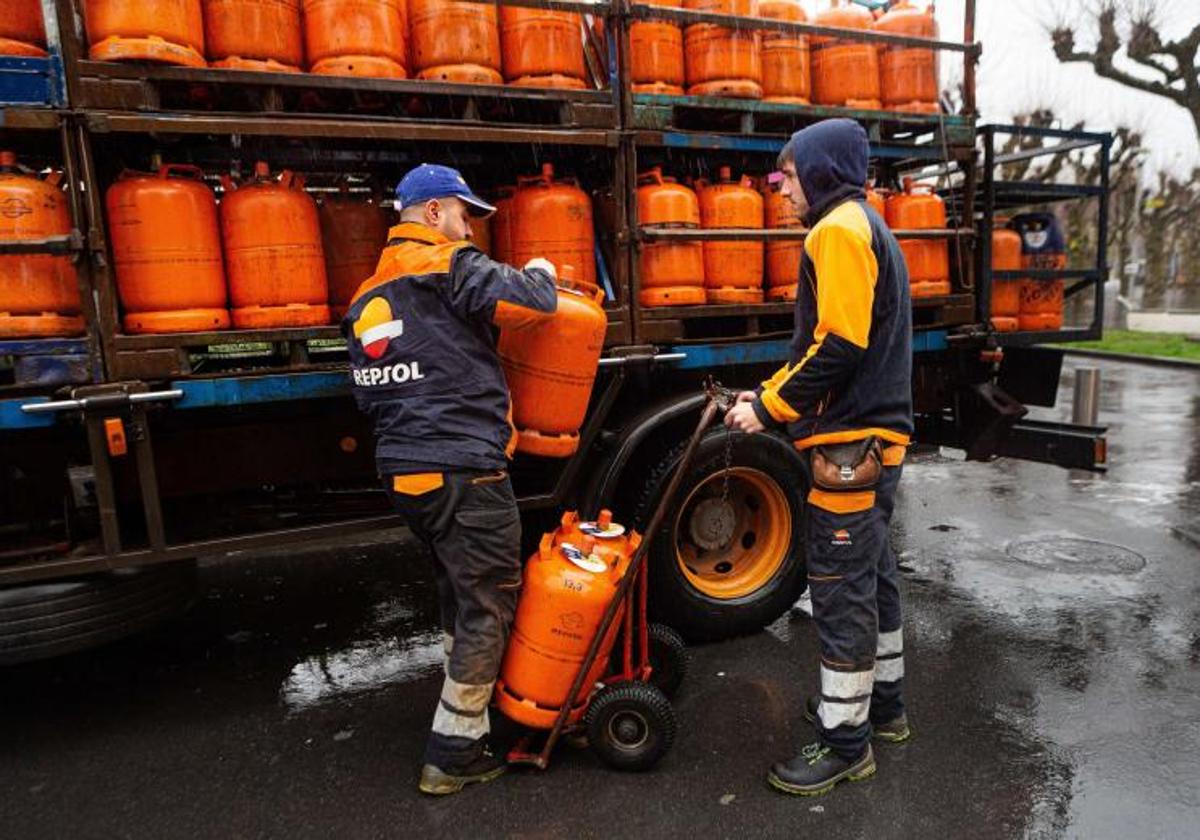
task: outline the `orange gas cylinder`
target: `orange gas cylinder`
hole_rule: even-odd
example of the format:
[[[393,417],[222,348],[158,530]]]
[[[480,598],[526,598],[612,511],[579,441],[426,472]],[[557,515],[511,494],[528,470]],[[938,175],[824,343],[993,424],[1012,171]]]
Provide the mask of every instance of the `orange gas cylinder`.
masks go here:
[[[1022,281],[1015,279],[994,279],[991,290],[991,321],[994,328],[1003,332],[1019,330],[1019,317],[1021,306],[1021,295]],[[1023,268],[1022,257],[1022,240],[1020,234],[1007,227],[1007,220],[998,219],[992,234],[992,250],[991,267],[993,272],[1006,271],[1019,271]]]
[[[606,670],[624,611],[619,611],[576,698],[567,698],[573,683],[603,616],[642,538],[611,521],[611,513],[604,511],[595,523],[581,523],[576,513],[564,514],[559,530],[543,535],[538,551],[526,563],[522,590],[494,697],[497,707],[513,721],[539,729],[551,729],[561,706],[571,700],[570,723],[581,720],[587,699]]]
[[[543,257],[551,261],[560,271],[566,264],[574,267],[580,282],[596,287],[593,216],[591,200],[574,179],[555,180],[553,166],[546,162],[540,175],[520,177],[512,202],[508,233],[511,249],[508,262],[520,268],[531,258]]]
[[[762,35],[762,88],[765,101],[795,104],[809,104],[811,95],[811,81],[810,58],[807,38],[798,34],[764,31]],[[768,19],[805,22],[807,18],[798,0],[759,0],[759,16]]]
[[[0,55],[35,57],[46,57],[46,35],[42,17],[41,0],[9,0],[5,14],[0,17]]]
[[[587,88],[581,28],[581,15],[574,13],[501,6],[501,35],[504,75],[509,84],[525,87],[543,87],[581,89]]]
[[[866,203],[875,210],[881,218],[886,219],[886,192],[869,187],[866,190]]]
[[[886,45],[881,45],[880,69],[881,73],[881,96],[884,109],[920,113],[937,113],[939,87],[938,54],[935,50]],[[873,24],[876,31],[935,40],[940,36],[932,5],[923,10],[904,0],[894,6]]]
[[[127,333],[169,333],[226,329],[230,325],[216,201],[213,191],[203,183],[203,171],[190,165],[163,165],[155,174],[125,171],[106,193],[107,217],[118,290],[125,313],[124,326]]]
[[[796,297],[803,247],[802,241],[766,242],[766,299],[770,301],[793,301]],[[765,213],[765,227],[769,229],[791,229],[803,227],[802,221],[797,214],[791,201],[783,196],[777,188],[764,183]]]
[[[474,84],[502,84],[501,65],[501,48],[497,10],[494,6],[448,0],[409,0],[409,15],[411,39],[411,66],[419,79]]]
[[[502,330],[498,345],[498,351],[512,398],[512,421],[518,433],[517,451],[542,457],[565,458],[575,453],[579,444],[579,430],[584,420],[607,330],[607,318],[601,306],[604,294],[593,285],[575,282],[573,266],[560,268],[557,310],[552,319],[540,325],[518,330]]]
[[[685,30],[686,77],[689,95],[759,99],[763,96],[762,81],[761,36],[758,31],[738,29],[706,24],[691,24]],[[712,13],[751,17],[758,15],[758,0],[684,0],[684,8]]]
[[[204,17],[208,56],[213,66],[229,69],[286,72],[300,72],[304,60],[300,0],[204,0]]]
[[[204,68],[205,32],[200,0],[85,0],[85,18],[90,58],[99,61],[150,61]]]
[[[875,45],[832,38],[814,36],[811,40],[813,98],[816,104],[865,109],[878,109],[882,107],[880,90],[879,51]],[[874,19],[866,9],[856,5],[842,6],[835,5],[819,13],[814,21],[817,25],[850,29],[871,29]]]
[[[764,244],[760,242],[733,242],[707,241],[703,243],[704,269],[707,303],[714,304],[759,303],[763,300]],[[739,228],[762,229],[764,217],[764,203],[762,195],[753,188],[751,180],[744,175],[740,181],[732,181],[730,167],[722,167],[719,172],[719,182],[710,185],[698,181],[702,228]]]
[[[81,334],[84,330],[79,287],[69,258],[37,254],[0,256],[0,338],[65,336]],[[72,227],[67,201],[60,187],[61,176],[55,172],[43,180],[21,171],[13,152],[0,150],[0,243],[45,238],[70,234]]]
[[[1067,252],[1065,239],[1057,217],[1049,212],[1019,214],[1011,223],[1022,239],[1022,268],[1026,270],[1055,271],[1066,269]],[[1023,331],[1061,330],[1063,323],[1064,297],[1063,280],[1026,279],[1021,281],[1020,296],[1019,329]]]
[[[703,247],[701,242],[643,242],[640,249],[639,264],[640,293],[638,302],[645,307],[702,304],[706,302]],[[694,191],[662,175],[661,167],[640,175],[637,193],[638,219],[640,225],[694,229],[700,226],[699,199]]]
[[[405,0],[304,0],[304,28],[306,52],[312,74],[394,78],[406,78],[408,28]]]
[[[629,28],[630,48],[630,74],[633,92],[672,95],[682,95],[685,77],[684,62],[683,31],[677,23],[663,20],[638,20],[631,23]],[[680,8],[684,0],[653,0],[652,5]]]
[[[503,186],[498,191],[498,197],[494,204],[497,209],[491,218],[491,228],[492,258],[501,263],[514,264],[511,230],[512,210],[516,188],[511,186]]]
[[[255,178],[249,183],[237,187],[226,177],[226,193],[221,203],[220,214],[234,326],[240,328],[316,326],[329,323],[328,288],[317,208],[314,201],[303,189],[302,181],[286,170],[275,180],[265,162],[255,164]]]
[[[329,303],[334,320],[341,320],[359,286],[373,275],[388,237],[389,218],[383,207],[371,198],[354,198],[344,186],[340,194],[323,200],[319,209],[324,257],[329,289]]]
[[[926,297],[950,294],[948,247],[946,240],[924,240],[900,239],[899,243],[907,265],[912,297]],[[886,220],[889,227],[896,229],[941,229],[946,227],[945,204],[929,184],[916,184],[911,177],[905,177],[904,190],[889,197],[886,202]]]

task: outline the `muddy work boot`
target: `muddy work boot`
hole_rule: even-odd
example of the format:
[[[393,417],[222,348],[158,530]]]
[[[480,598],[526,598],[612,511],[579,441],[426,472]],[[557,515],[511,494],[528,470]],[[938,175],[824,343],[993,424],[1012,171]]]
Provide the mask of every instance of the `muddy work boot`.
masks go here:
[[[419,789],[422,793],[432,795],[447,795],[460,792],[466,785],[492,781],[504,773],[506,769],[505,761],[493,755],[490,749],[485,747],[479,756],[467,765],[460,767],[439,768],[431,764],[425,764],[422,769],[419,785]]]
[[[803,748],[800,754],[788,762],[774,764],[768,773],[768,783],[774,788],[785,793],[806,796],[815,796],[828,793],[841,781],[863,781],[874,775],[876,766],[872,750],[869,744],[859,757],[852,759],[846,759],[833,752],[831,748],[817,742]]]
[[[908,724],[906,715],[902,714],[892,721],[881,723],[873,723],[873,737],[886,742],[895,744],[902,743],[910,739],[912,735],[912,731]],[[814,695],[808,698],[805,704],[804,715],[805,719],[815,725],[819,714],[820,696]]]

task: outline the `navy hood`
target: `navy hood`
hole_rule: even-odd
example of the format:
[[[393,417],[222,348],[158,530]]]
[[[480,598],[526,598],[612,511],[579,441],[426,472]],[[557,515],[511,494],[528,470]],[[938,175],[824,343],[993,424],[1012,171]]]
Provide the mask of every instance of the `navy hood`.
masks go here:
[[[837,118],[823,121],[796,132],[788,142],[800,182],[810,207],[803,221],[810,228],[832,209],[848,200],[864,200],[869,156],[869,144],[866,132],[860,124],[850,119]]]

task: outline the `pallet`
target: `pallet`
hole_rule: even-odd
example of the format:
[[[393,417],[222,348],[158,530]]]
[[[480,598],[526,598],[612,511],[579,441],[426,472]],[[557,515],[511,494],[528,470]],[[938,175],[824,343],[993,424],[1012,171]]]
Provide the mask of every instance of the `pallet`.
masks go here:
[[[496,125],[616,129],[617,111],[612,95],[608,91],[539,89],[486,85],[467,85],[416,81],[214,69],[201,69],[80,60],[77,106],[90,110],[236,114],[299,117],[318,115],[370,115],[382,118],[433,123],[475,122]]]
[[[41,391],[69,385],[88,384],[97,372],[92,371],[88,340],[84,338],[59,338],[39,339],[0,339],[0,359],[10,360],[5,364],[0,364],[0,392],[17,391]]]
[[[58,56],[42,57],[22,57],[3,55],[0,59],[0,107],[17,106],[62,107],[66,104],[66,90],[61,60]]]

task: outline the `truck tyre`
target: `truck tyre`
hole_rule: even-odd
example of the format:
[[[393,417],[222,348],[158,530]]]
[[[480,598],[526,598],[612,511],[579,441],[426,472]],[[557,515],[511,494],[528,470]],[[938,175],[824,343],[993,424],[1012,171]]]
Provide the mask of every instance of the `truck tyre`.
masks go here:
[[[649,551],[650,609],[656,620],[675,628],[690,642],[715,640],[757,631],[785,613],[805,587],[802,490],[806,482],[800,456],[788,442],[772,434],[747,435],[719,430],[708,433],[702,440]],[[647,524],[683,453],[682,445],[669,452],[645,477],[635,519],[641,528]]]
[[[58,656],[91,648],[136,633],[183,611],[193,598],[195,587],[195,563],[189,561],[157,566],[126,569],[65,581],[0,588],[0,665],[10,665]]]

